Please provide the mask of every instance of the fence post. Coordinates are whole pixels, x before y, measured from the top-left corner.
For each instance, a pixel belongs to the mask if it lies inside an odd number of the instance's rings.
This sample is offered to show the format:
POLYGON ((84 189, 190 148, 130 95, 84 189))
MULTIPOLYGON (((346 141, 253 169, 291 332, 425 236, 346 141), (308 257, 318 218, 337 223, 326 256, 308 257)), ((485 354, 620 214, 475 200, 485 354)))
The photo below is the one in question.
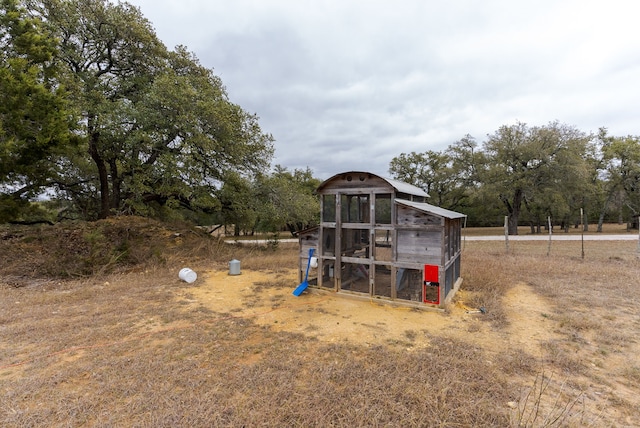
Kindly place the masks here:
POLYGON ((552 234, 551 219, 549 215, 548 218, 548 226, 549 236, 548 247, 547 256, 551 255, 550 254, 552 239, 552 234))
POLYGON ((509 251, 509 243, 508 224, 508 216, 505 216, 504 225, 505 242, 506 246, 506 252, 508 255, 509 251))
POLYGON ((583 208, 581 208, 580 211, 581 232, 581 245, 582 247, 581 256, 583 260, 585 258, 584 243, 584 217, 583 208))
POLYGON ((467 249, 466 248, 466 239, 467 231, 466 233, 467 223, 467 217, 466 214, 464 218, 463 235, 463 250, 467 249))

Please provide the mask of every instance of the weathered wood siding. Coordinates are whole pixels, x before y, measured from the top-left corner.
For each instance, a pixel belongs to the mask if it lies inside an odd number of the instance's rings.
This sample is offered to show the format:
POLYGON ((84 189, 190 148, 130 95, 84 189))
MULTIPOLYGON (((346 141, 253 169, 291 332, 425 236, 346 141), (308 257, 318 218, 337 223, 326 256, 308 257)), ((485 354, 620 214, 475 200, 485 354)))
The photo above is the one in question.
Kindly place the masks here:
POLYGON ((342 192, 347 192, 360 189, 370 189, 374 188, 385 189, 390 193, 394 190, 386 181, 381 178, 371 174, 363 173, 359 174, 355 173, 353 174, 344 174, 334 178, 331 182, 324 184, 323 193, 331 193, 339 191, 342 192))
POLYGON ((418 227, 422 229, 426 227, 432 226, 434 230, 439 229, 444 225, 444 219, 436 216, 421 212, 411 208, 401 205, 397 206, 397 223, 398 227, 418 227))
POLYGON ((406 262, 432 264, 440 265, 442 257, 442 248, 441 231, 404 230, 399 230, 397 242, 397 262, 406 262))

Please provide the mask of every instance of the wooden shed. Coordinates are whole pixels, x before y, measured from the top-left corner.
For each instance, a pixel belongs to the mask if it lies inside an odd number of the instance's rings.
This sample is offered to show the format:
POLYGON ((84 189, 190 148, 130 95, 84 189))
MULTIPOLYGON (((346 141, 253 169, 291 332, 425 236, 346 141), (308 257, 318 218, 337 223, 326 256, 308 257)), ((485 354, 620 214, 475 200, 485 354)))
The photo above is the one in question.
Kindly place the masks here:
POLYGON ((400 304, 423 307, 441 307, 450 300, 460 285, 461 233, 465 215, 425 203, 429 195, 418 187, 402 182, 381 177, 372 173, 354 171, 338 174, 322 183, 317 190, 321 201, 321 221, 318 227, 302 231, 299 236, 300 246, 299 279, 303 279, 310 261, 309 286, 359 297, 387 300, 400 304), (311 249, 314 257, 309 258, 311 249))

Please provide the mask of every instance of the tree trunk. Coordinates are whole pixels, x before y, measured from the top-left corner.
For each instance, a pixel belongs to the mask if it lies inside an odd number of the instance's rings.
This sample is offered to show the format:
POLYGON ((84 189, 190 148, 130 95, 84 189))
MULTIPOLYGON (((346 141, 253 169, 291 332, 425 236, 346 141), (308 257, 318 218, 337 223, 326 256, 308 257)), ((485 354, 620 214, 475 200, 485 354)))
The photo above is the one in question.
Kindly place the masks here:
POLYGON ((519 216, 523 200, 523 193, 521 189, 515 189, 513 196, 513 203, 510 203, 507 197, 503 196, 501 198, 507 209, 508 215, 508 221, 507 226, 509 235, 518 235, 518 228, 519 216))
POLYGON ((109 186, 107 167, 105 161, 100 154, 98 150, 100 135, 99 131, 95 129, 95 118, 93 115, 89 115, 88 120, 88 126, 90 134, 88 152, 95 163, 97 168, 100 184, 100 200, 101 206, 99 214, 99 218, 103 219, 109 216, 110 209, 109 186))
POLYGON ((614 192, 613 190, 609 192, 609 193, 606 200, 605 201, 600 213, 597 228, 597 232, 601 233, 605 214, 608 207, 613 197, 614 192))
POLYGON ((112 189, 111 207, 116 209, 116 210, 120 209, 121 197, 121 188, 122 178, 119 174, 116 160, 114 159, 109 161, 111 175, 112 189))
POLYGON ((588 232, 589 230, 589 226, 588 215, 586 211, 584 211, 583 216, 581 220, 583 223, 583 232, 588 232))
POLYGON ((589 214, 586 207, 589 206, 587 197, 583 196, 582 201, 583 210, 582 208, 581 211, 581 216, 582 216, 580 220, 582 223, 582 231, 584 232, 588 232, 589 230, 589 214))

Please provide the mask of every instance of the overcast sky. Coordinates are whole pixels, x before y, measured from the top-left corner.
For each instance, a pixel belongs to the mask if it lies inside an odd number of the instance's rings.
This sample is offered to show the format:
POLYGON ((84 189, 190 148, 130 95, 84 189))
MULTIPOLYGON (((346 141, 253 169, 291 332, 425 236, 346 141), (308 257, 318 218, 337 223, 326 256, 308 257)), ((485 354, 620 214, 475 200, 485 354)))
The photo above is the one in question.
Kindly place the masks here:
POLYGON ((152 23, 160 39, 170 48, 183 44, 197 56, 203 65, 214 70, 226 86, 231 101, 260 117, 261 128, 275 137, 275 162, 290 169, 310 167, 317 178, 325 179, 347 170, 363 170, 387 176, 390 159, 402 153, 441 150, 470 133, 480 144, 501 126, 522 122, 536 127, 557 120, 589 133, 606 126, 612 135, 640 135, 640 1, 547 0, 527 1, 499 0, 386 0, 131 0, 152 23))

